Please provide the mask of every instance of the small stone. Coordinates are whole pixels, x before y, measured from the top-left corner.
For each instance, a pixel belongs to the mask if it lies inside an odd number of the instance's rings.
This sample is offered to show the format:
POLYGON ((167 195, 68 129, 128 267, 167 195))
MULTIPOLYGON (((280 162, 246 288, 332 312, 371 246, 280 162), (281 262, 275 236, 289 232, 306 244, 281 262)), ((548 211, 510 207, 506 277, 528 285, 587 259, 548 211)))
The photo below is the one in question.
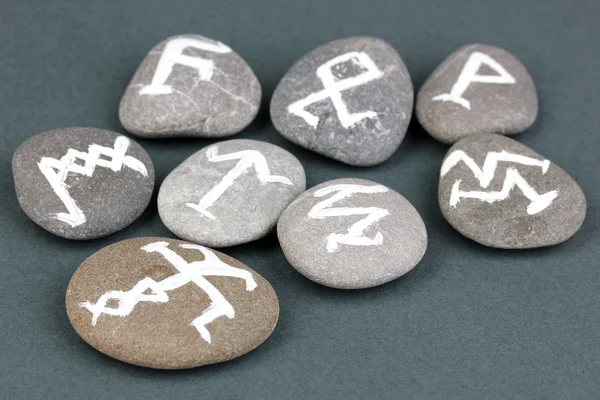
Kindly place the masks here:
POLYGON ((202 137, 213 138, 229 136, 238 133, 250 124, 257 114, 261 100, 261 89, 259 81, 250 67, 241 57, 225 44, 199 35, 181 35, 168 38, 158 44, 150 51, 137 70, 121 101, 119 112, 121 122, 128 131, 141 137, 155 138, 176 137, 202 137))
POLYGON ((582 225, 586 212, 586 201, 582 190, 568 174, 545 158, 517 141, 496 134, 480 134, 464 138, 451 147, 442 164, 438 197, 441 210, 447 221, 463 235, 485 246, 509 249, 533 248, 553 245, 563 242, 575 234, 582 225))
POLYGON ((534 123, 538 112, 538 101, 534 83, 529 73, 519 60, 505 50, 492 46, 480 44, 474 44, 461 47, 449 55, 435 70, 422 87, 417 95, 416 114, 420 123, 429 134, 439 141, 450 144, 472 134, 492 133, 508 135, 524 131, 534 123))
POLYGON ((34 222, 50 232, 68 239, 84 240, 102 237, 123 229, 140 216, 150 202, 154 185, 154 169, 150 157, 141 146, 127 137, 105 130, 90 128, 62 128, 38 134, 24 142, 14 153, 12 167, 18 201, 25 212, 34 222))
POLYGON ((402 196, 393 190, 375 182, 359 179, 338 179, 323 183, 303 193, 285 210, 278 223, 277 232, 282 249, 290 264, 299 272, 309 279, 326 286, 344 289, 357 289, 377 286, 395 279, 409 272, 423 257, 427 246, 427 233, 424 223, 416 209, 402 196))
POLYGON ((331 42, 315 49, 297 61, 285 75, 274 92, 270 108, 271 118, 277 130, 289 140, 300 146, 336 160, 355 166, 372 166, 383 162, 395 152, 404 138, 412 114, 413 102, 413 87, 408 71, 398 53, 387 43, 380 39, 368 37, 352 37, 331 42))
POLYGON ((249 242, 263 237, 274 229, 281 214, 296 197, 305 190, 306 183, 305 172, 300 162, 292 154, 277 146, 264 142, 242 139, 220 142, 206 147, 191 156, 169 174, 161 186, 158 197, 158 210, 163 223, 176 235, 184 239, 212 247, 225 247, 249 242))
POLYGON ((90 256, 74 273, 66 291, 66 308, 69 319, 77 333, 91 346, 109 356, 128 363, 146 367, 164 369, 183 369, 226 361, 240 356, 256 348, 269 337, 278 320, 279 304, 275 291, 263 277, 242 263, 226 255, 208 248, 178 240, 162 238, 136 238, 122 241, 104 248, 90 256))

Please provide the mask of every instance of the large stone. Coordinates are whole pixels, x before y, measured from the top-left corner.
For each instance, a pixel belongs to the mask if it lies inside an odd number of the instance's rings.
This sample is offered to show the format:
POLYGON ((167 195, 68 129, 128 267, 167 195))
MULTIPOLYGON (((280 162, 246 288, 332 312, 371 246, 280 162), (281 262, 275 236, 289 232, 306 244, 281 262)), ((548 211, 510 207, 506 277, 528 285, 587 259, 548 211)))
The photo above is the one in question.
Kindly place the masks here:
POLYGON ((63 128, 39 134, 25 141, 15 152, 12 163, 17 198, 25 213, 35 222, 46 230, 64 238, 81 240, 102 237, 120 230, 133 222, 146 208, 150 201, 154 185, 154 170, 150 157, 140 145, 126 137, 113 132, 91 128, 63 128))
POLYGON ((221 142, 209 146, 195 153, 169 174, 161 186, 158 197, 158 211, 163 222, 171 231, 181 238, 212 247, 222 247, 235 245, 259 239, 274 229, 281 214, 290 203, 305 189, 306 181, 303 167, 293 155, 280 147, 264 142, 240 139, 221 142))
POLYGON ((586 201, 582 190, 568 174, 551 162, 519 142, 499 135, 481 134, 464 138, 451 147, 442 164, 438 197, 441 210, 445 218, 454 228, 467 237, 486 246, 510 249, 535 248, 561 243, 575 234, 582 224, 586 213, 586 201))
POLYGON ((279 313, 278 299, 271 285, 255 271, 229 256, 201 246, 177 240, 161 238, 136 238, 119 242, 98 251, 81 264, 72 277, 66 292, 66 307, 69 320, 78 334, 89 344, 106 355, 133 364, 152 368, 171 369, 188 368, 225 361, 242 355, 254 349, 269 337, 277 322, 279 313))
POLYGON ((258 80, 248 64, 236 53, 225 44, 197 35, 181 35, 168 38, 158 44, 150 51, 137 70, 121 101, 119 112, 121 122, 128 131, 139 136, 153 138, 176 137, 225 137, 239 132, 251 123, 258 111, 261 100, 261 88, 258 80))
POLYGON ((285 75, 274 92, 271 103, 271 118, 277 130, 285 137, 298 145, 339 161, 356 166, 371 166, 385 161, 396 151, 403 139, 411 117, 413 104, 413 86, 408 72, 398 53, 384 40, 367 37, 352 37, 331 42, 312 51, 297 61, 285 75))
POLYGON ((529 73, 519 60, 505 50, 490 45, 474 44, 462 47, 449 55, 434 71, 419 91, 416 104, 416 114, 421 125, 436 139, 445 143, 453 143, 466 136, 474 134, 491 133, 510 135, 524 131, 534 123, 538 112, 538 101, 535 86, 529 73))
POLYGON ((299 196, 285 211, 280 218, 277 229, 279 240, 285 256, 293 267, 309 279, 326 286, 344 289, 357 289, 370 287, 386 283, 407 273, 422 259, 427 247, 427 233, 424 223, 416 209, 401 195, 389 188, 371 181, 356 179, 338 179, 317 185, 299 196))

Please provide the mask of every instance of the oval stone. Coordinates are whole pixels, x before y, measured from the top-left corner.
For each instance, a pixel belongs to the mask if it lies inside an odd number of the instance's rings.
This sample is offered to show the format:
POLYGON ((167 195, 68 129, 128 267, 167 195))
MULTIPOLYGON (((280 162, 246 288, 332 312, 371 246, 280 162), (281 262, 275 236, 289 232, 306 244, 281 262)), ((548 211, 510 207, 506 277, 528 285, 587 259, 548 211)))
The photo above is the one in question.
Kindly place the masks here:
POLYGON ((207 137, 212 138, 229 136, 238 133, 251 123, 258 111, 261 100, 261 89, 259 81, 250 67, 241 57, 225 44, 199 35, 180 35, 167 38, 152 48, 137 70, 120 103, 119 114, 121 122, 128 131, 139 136, 153 138, 176 137, 207 137))
POLYGON ((104 354, 128 363, 146 367, 165 369, 182 369, 217 363, 238 357, 256 348, 269 337, 278 320, 279 306, 276 294, 270 284, 256 272, 233 258, 208 248, 178 240, 162 238, 136 238, 122 241, 104 248, 90 256, 74 273, 66 291, 66 308, 69 319, 77 333, 89 344, 104 354))
POLYGON ((492 133, 508 135, 524 131, 534 123, 538 112, 538 101, 534 83, 529 73, 519 60, 505 50, 492 46, 480 44, 472 44, 460 48, 449 55, 434 71, 418 92, 416 106, 416 115, 423 128, 439 141, 450 144, 468 135, 484 133, 492 133))
POLYGON ((371 166, 385 161, 396 151, 403 139, 411 117, 413 104, 413 87, 408 71, 398 53, 387 43, 380 39, 368 37, 352 37, 331 42, 315 49, 297 61, 285 75, 274 92, 270 108, 271 118, 277 130, 286 138, 298 145, 339 161, 356 166, 371 166))
POLYGON ((503 136, 491 134, 480 134, 464 138, 451 147, 443 162, 441 170, 438 197, 440 208, 447 221, 464 236, 486 246, 509 249, 533 248, 554 245, 569 239, 582 225, 586 212, 586 199, 581 189, 573 179, 559 167, 519 142, 503 136))
POLYGON ((274 229, 281 214, 296 197, 305 190, 306 182, 304 169, 296 157, 282 148, 265 142, 243 139, 238 139, 213 144, 195 153, 169 174, 161 186, 158 197, 158 209, 161 219, 168 229, 181 238, 212 247, 224 247, 249 242, 263 237, 274 229))
POLYGON ((283 252, 292 266, 306 277, 322 285, 344 289, 355 289, 366 288, 386 283, 407 273, 423 258, 427 245, 427 233, 424 223, 416 209, 402 196, 388 187, 371 181, 359 179, 336 179, 318 185, 303 193, 285 210, 278 223, 277 232, 283 252))
POLYGON ((22 208, 31 219, 46 230, 64 238, 82 240, 102 237, 123 229, 140 216, 150 202, 154 185, 154 169, 150 157, 141 146, 127 137, 105 130, 90 128, 63 128, 38 134, 24 142, 14 153, 12 166, 17 197, 22 208))

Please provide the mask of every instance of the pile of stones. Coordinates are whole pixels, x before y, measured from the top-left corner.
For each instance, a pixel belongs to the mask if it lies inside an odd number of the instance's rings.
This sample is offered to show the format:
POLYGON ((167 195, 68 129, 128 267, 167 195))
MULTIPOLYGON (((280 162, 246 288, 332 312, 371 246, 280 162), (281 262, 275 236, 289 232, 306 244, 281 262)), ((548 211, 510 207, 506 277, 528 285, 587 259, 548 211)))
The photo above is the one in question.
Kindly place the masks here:
MULTIPOLYGON (((157 202, 161 220, 180 240, 153 237, 128 239, 111 245, 90 256, 74 273, 66 293, 66 311, 75 330, 90 345, 109 356, 140 366, 169 369, 188 368, 225 361, 245 354, 267 340, 279 317, 279 303, 273 287, 254 270, 215 249, 254 241, 275 230, 289 264, 308 279, 336 289, 360 289, 380 285, 406 274, 420 262, 427 248, 427 229, 417 210, 402 195, 377 182, 348 177, 318 184, 307 190, 304 167, 294 155, 273 144, 252 140, 225 140, 201 149, 175 168, 161 184, 157 202)), ((530 74, 514 56, 497 47, 475 44, 456 49, 436 68, 416 95, 415 114, 423 128, 434 138, 451 146, 441 164, 438 199, 442 215, 461 234, 483 245, 510 250, 554 245, 570 238, 580 227, 586 214, 586 200, 578 184, 563 170, 523 144, 505 137, 526 130, 536 119, 538 108, 537 92, 530 74)), ((345 164, 367 167, 383 163, 400 147, 413 113, 413 85, 400 55, 384 40, 367 37, 352 37, 325 44, 299 59, 282 78, 270 101, 271 120, 281 135, 300 146, 345 164)), ((18 201, 27 215, 45 230, 67 239, 87 240, 109 235, 131 224, 149 206, 155 183, 153 164, 145 150, 130 137, 94 128, 63 128, 32 136, 15 151, 12 165, 18 201)), ((170 37, 151 49, 125 90, 118 113, 125 130, 140 138, 190 137, 216 139, 235 135, 250 124, 258 112, 262 95, 260 83, 247 63, 227 45, 195 34, 170 37)))

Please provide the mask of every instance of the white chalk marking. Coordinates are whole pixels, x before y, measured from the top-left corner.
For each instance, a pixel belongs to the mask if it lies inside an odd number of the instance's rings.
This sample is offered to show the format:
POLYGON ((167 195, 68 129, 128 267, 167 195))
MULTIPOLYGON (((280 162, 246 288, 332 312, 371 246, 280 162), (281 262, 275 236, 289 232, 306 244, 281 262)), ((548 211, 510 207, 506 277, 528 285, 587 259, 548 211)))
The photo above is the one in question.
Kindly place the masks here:
POLYGON ((389 189, 381 185, 368 186, 353 184, 337 184, 317 190, 314 194, 315 197, 322 197, 334 193, 336 193, 328 199, 318 203, 309 211, 308 216, 314 219, 321 219, 332 217, 359 215, 366 215, 366 217, 355 223, 349 228, 347 233, 342 234, 336 233, 331 233, 327 238, 327 243, 326 248, 329 253, 335 252, 340 244, 359 246, 373 246, 383 244, 383 237, 382 233, 378 231, 373 238, 363 236, 364 232, 373 224, 389 214, 388 210, 376 207, 343 207, 331 208, 335 203, 347 198, 356 193, 370 194, 387 192, 389 189))
POLYGON ((454 102, 470 110, 471 108, 470 102, 462 96, 472 82, 499 84, 514 84, 516 80, 502 65, 486 54, 479 52, 473 52, 469 57, 462 70, 456 82, 449 93, 442 94, 434 97, 433 101, 449 101, 454 102), (500 75, 478 75, 477 73, 482 64, 486 64, 500 75))
POLYGON ((148 173, 143 163, 134 157, 125 155, 131 142, 126 137, 120 136, 115 139, 114 148, 106 147, 95 144, 90 145, 87 154, 70 148, 64 156, 59 159, 44 157, 38 163, 38 167, 50 184, 55 193, 64 204, 69 213, 58 213, 55 218, 74 227, 86 223, 86 217, 69 193, 66 181, 69 173, 80 174, 91 178, 96 167, 106 167, 117 173, 124 165, 147 177, 148 173), (77 164, 77 160, 83 160, 83 165, 77 164), (101 159, 101 155, 110 159, 101 159))
POLYGON ((266 158, 258 150, 244 150, 228 154, 218 155, 218 146, 213 146, 206 150, 208 161, 214 163, 233 160, 239 160, 235 167, 230 170, 223 178, 222 180, 203 196, 199 203, 186 203, 186 206, 191 207, 212 220, 217 218, 206 209, 212 206, 227 189, 236 183, 237 179, 247 172, 252 166, 256 171, 256 175, 261 184, 272 183, 278 183, 293 186, 292 181, 285 176, 271 175, 266 158))
MULTIPOLYGON (((507 199, 515 186, 519 187, 525 197, 529 199, 530 203, 527 208, 527 214, 532 215, 537 214, 547 208, 558 195, 558 190, 550 191, 541 195, 523 178, 515 168, 507 168, 505 179, 501 191, 462 191, 459 187, 462 180, 456 180, 452 188, 450 199, 450 206, 455 207, 462 198, 476 199, 490 203, 507 199)), ((550 166, 550 160, 539 160, 529 157, 504 151, 498 152, 489 152, 481 169, 463 150, 456 150, 449 155, 442 165, 440 176, 443 177, 462 160, 470 168, 482 188, 487 188, 494 177, 499 161, 515 163, 530 166, 536 166, 541 168, 544 175, 550 166)))
POLYGON ((211 302, 209 307, 198 317, 190 324, 196 328, 203 340, 211 344, 211 336, 206 326, 218 318, 224 316, 230 319, 235 318, 235 311, 233 307, 216 287, 207 280, 204 276, 219 276, 243 279, 246 283, 246 291, 253 291, 257 285, 251 273, 245 270, 229 266, 220 260, 213 251, 202 246, 189 244, 178 245, 182 248, 198 250, 205 256, 204 260, 189 263, 168 247, 168 242, 154 242, 142 247, 141 250, 150 253, 155 252, 161 254, 172 266, 178 272, 158 282, 148 277, 141 280, 129 291, 110 291, 105 293, 94 303, 87 301, 79 304, 92 313, 92 325, 95 326, 101 314, 123 317, 130 315, 138 303, 142 302, 165 303, 170 300, 166 292, 177 289, 189 283, 194 283, 209 296, 211 302), (117 308, 107 307, 109 300, 118 300, 117 308), (152 294, 143 294, 150 289, 152 294))
POLYGON ((289 105, 288 111, 304 119, 308 124, 314 128, 318 126, 319 118, 305 110, 306 107, 312 104, 329 98, 334 106, 341 124, 344 128, 348 128, 365 118, 373 118, 377 117, 377 113, 373 111, 368 111, 356 113, 350 113, 345 103, 342 98, 342 92, 380 78, 384 75, 367 53, 361 52, 350 52, 334 58, 319 67, 316 72, 317 75, 323 84, 323 90, 311 94, 305 98, 295 102, 289 105), (358 75, 340 80, 335 77, 332 72, 333 66, 349 61, 366 70, 358 75))
POLYGON ((197 70, 200 80, 207 81, 211 79, 214 71, 214 61, 195 56, 190 56, 183 54, 184 50, 189 47, 204 51, 222 54, 230 53, 232 50, 227 46, 220 42, 211 42, 193 38, 180 37, 172 40, 167 43, 164 48, 156 68, 156 70, 150 85, 144 86, 140 90, 140 95, 160 95, 173 93, 174 89, 171 85, 166 85, 166 82, 176 64, 192 68, 197 70))

